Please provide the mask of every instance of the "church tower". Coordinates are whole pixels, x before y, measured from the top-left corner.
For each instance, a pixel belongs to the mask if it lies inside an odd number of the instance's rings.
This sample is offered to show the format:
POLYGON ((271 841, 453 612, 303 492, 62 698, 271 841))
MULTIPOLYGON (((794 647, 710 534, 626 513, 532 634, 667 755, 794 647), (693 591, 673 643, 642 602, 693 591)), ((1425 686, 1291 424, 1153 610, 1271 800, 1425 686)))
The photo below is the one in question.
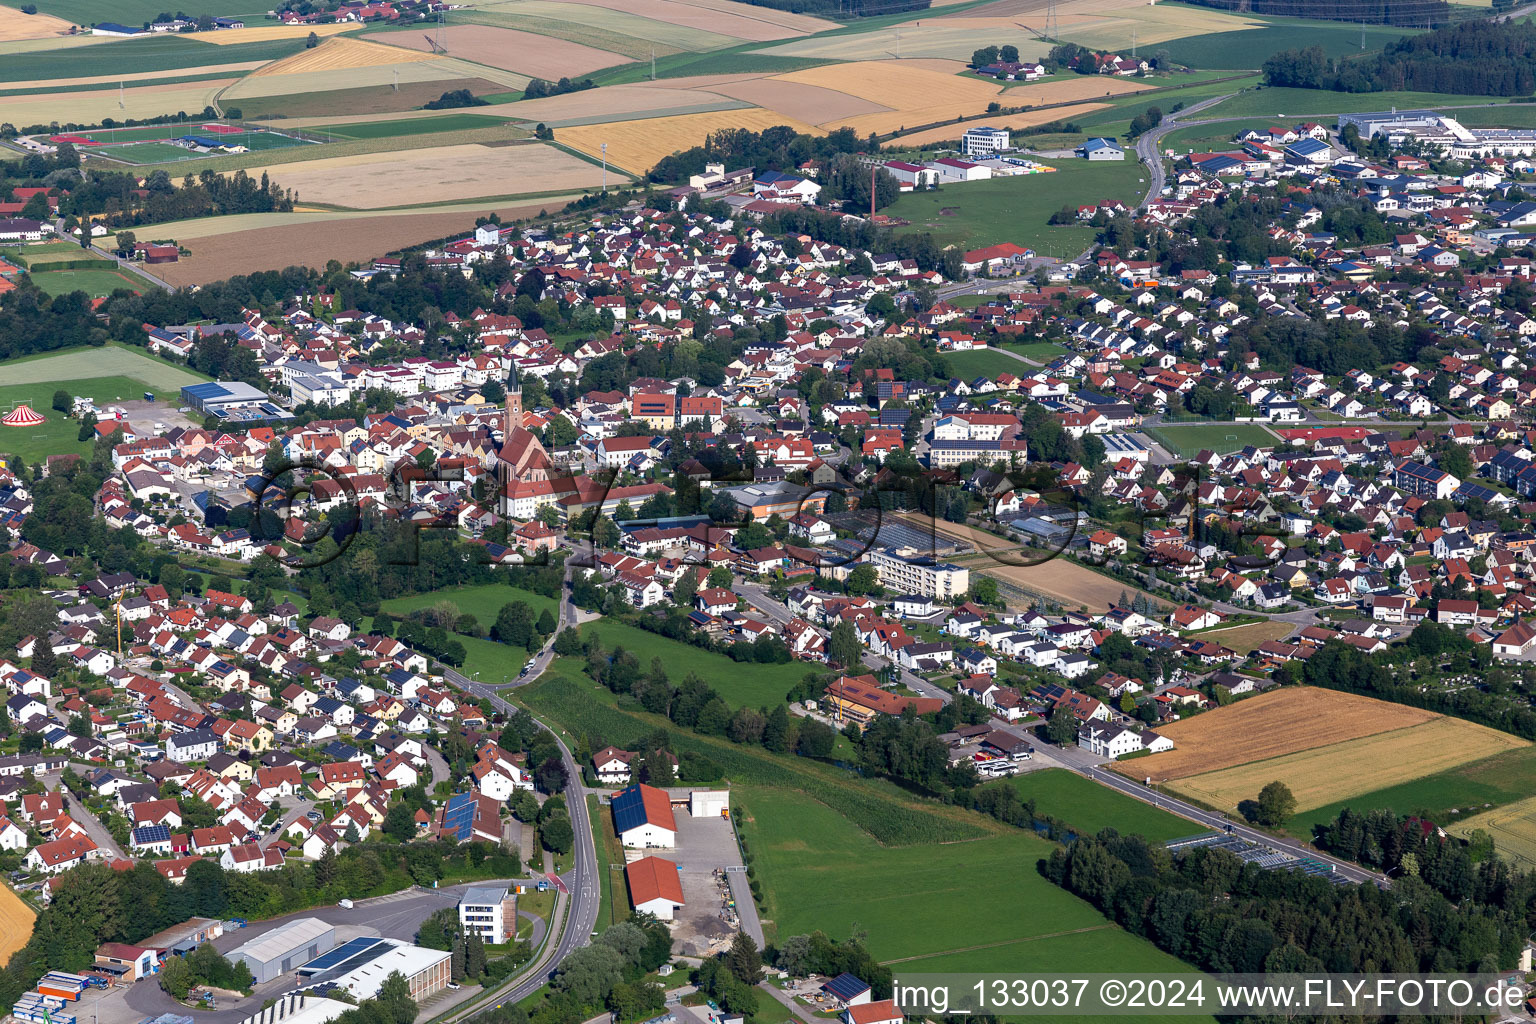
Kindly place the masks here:
POLYGON ((511 437, 513 431, 524 426, 524 417, 520 381, 514 368, 509 376, 506 388, 506 397, 505 401, 506 417, 503 432, 504 440, 511 437))

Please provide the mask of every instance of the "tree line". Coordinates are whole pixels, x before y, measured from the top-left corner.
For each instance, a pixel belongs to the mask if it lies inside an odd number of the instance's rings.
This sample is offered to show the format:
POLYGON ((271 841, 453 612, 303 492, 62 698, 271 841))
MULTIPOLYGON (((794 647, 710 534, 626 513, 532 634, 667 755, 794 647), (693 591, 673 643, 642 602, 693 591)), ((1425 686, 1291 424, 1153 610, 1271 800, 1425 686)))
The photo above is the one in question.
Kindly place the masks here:
POLYGON ((1330 59, 1319 45, 1277 53, 1262 65, 1269 85, 1359 93, 1402 90, 1496 96, 1527 96, 1536 90, 1536 27, 1528 20, 1501 22, 1480 19, 1463 22, 1395 41, 1373 56, 1346 60, 1330 59))
POLYGON ((1249 13, 1260 16, 1309 18, 1409 28, 1426 28, 1445 23, 1450 18, 1450 10, 1446 0, 1332 0, 1324 5, 1312 0, 1189 0, 1194 4, 1220 10, 1249 13))

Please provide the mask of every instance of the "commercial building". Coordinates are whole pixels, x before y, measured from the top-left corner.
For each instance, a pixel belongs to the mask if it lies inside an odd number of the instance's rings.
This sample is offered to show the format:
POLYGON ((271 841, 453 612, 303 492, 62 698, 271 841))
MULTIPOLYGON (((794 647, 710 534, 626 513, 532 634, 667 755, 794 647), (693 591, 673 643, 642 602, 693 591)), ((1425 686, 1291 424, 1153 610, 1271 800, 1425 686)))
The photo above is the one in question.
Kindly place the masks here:
POLYGON ((194 917, 141 940, 137 945, 153 951, 162 958, 169 954, 188 954, 202 943, 220 937, 223 933, 223 924, 220 920, 198 917, 194 917))
POLYGON ((850 721, 861 729, 865 728, 881 714, 900 716, 909 705, 918 714, 927 714, 940 710, 943 702, 936 698, 902 697, 882 690, 874 677, 868 674, 856 677, 842 676, 828 684, 824 692, 824 699, 838 724, 850 721))
POLYGON ((334 926, 313 917, 291 921, 243 944, 228 953, 227 958, 232 962, 243 962, 247 964, 257 984, 270 981, 311 961, 334 948, 336 944, 334 926))
POLYGON ((487 944, 499 944, 507 941, 516 934, 517 922, 516 909, 517 897, 504 887, 474 886, 466 891, 459 904, 459 920, 465 931, 478 933, 487 944))
POLYGON ((1010 142, 1009 130, 987 126, 968 128, 961 137, 961 149, 968 157, 983 156, 990 156, 1008 149, 1010 142))
POLYGON ((408 981, 411 997, 419 1002, 446 987, 450 980, 450 953, 418 947, 400 940, 360 937, 351 940, 327 954, 307 964, 298 972, 301 981, 314 991, 345 990, 359 1001, 374 997, 390 974, 397 971, 408 981))
POLYGON ((252 386, 238 381, 216 381, 183 386, 180 393, 182 403, 195 411, 230 421, 256 421, 288 418, 289 414, 272 402, 267 394, 252 386))
POLYGON ((883 587, 896 592, 948 600, 967 593, 969 588, 969 574, 966 568, 925 558, 914 548, 888 548, 871 550, 866 558, 876 569, 883 587))
POLYGON ((1125 150, 1117 143, 1111 139, 1099 137, 1089 139, 1075 150, 1075 154, 1090 161, 1123 161, 1125 157, 1125 150))
POLYGON ((627 864, 624 872, 635 911, 653 914, 658 920, 671 921, 684 902, 678 864, 658 857, 645 857, 627 864))
POLYGON ((616 794, 611 803, 616 833, 624 846, 643 848, 670 848, 675 846, 677 829, 668 794, 664 791, 644 784, 636 783, 616 794))
POLYGON ((352 1007, 350 1003, 321 997, 309 992, 297 991, 280 996, 256 1013, 242 1020, 238 1024, 326 1024, 352 1007))

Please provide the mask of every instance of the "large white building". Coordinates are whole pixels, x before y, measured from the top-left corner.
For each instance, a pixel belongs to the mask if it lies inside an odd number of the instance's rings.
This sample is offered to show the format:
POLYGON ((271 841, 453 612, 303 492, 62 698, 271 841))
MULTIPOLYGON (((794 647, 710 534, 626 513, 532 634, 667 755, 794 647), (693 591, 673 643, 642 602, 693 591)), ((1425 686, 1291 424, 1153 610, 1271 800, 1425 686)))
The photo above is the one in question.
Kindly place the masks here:
POLYGON ((901 593, 947 600, 965 594, 969 588, 969 573, 965 567, 925 559, 916 549, 909 548, 873 549, 866 558, 875 568, 883 586, 901 593))
POLYGON ((459 920, 465 931, 478 933, 487 944, 498 944, 506 942, 516 934, 516 898, 506 887, 473 886, 466 891, 459 904, 459 920))
POLYGON ((962 136, 961 143, 962 150, 968 157, 991 156, 1008 149, 1010 144, 1010 132, 1006 129, 984 126, 968 128, 962 136))

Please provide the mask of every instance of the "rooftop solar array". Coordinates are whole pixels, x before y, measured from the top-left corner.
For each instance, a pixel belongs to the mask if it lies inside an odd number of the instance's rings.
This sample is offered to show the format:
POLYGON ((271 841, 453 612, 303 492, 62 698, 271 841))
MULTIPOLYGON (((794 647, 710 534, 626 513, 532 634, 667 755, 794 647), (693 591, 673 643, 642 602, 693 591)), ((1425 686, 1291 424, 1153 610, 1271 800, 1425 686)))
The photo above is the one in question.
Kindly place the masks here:
POLYGON ((454 833, 460 842, 470 839, 475 807, 473 794, 465 792, 451 796, 445 806, 442 831, 454 833))
POLYGON ((140 844, 145 844, 171 841, 171 831, 166 825, 158 824, 156 825, 143 826, 133 830, 132 835, 133 842, 140 844))
POLYGON ((1298 870, 1309 875, 1323 878, 1335 885, 1350 885, 1350 880, 1326 863, 1310 858, 1300 858, 1244 839, 1238 836, 1214 832, 1167 841, 1165 845, 1170 851, 1179 852, 1199 847, 1212 847, 1226 850, 1247 863, 1253 863, 1265 869, 1298 870))
POLYGON ((341 945, 334 948, 302 966, 297 973, 306 978, 333 968, 361 952, 370 948, 381 940, 376 937, 365 937, 353 938, 341 945))

